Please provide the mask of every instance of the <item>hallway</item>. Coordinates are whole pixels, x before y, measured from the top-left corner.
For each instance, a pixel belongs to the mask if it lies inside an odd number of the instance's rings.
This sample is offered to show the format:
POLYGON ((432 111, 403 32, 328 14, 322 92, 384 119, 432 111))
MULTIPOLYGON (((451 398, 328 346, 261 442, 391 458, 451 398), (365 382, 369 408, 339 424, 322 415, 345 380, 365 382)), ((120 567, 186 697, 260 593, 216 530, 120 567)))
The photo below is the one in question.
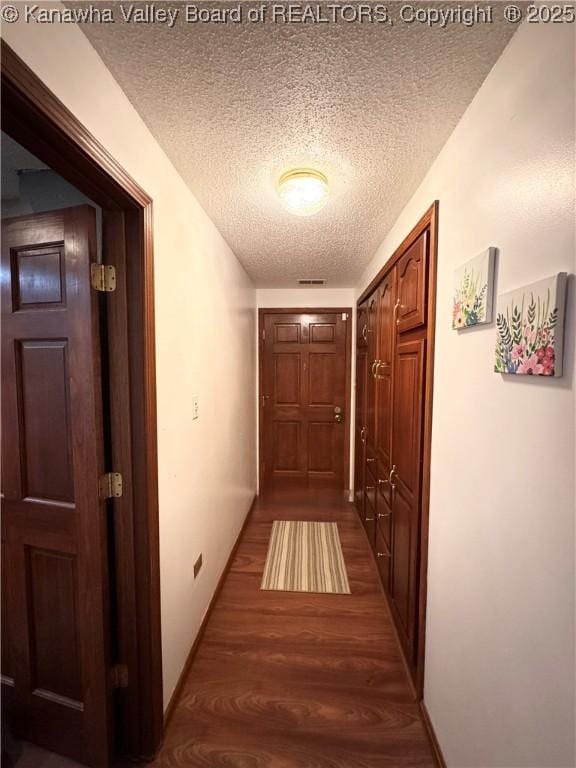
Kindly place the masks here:
POLYGON ((417 706, 413 699, 370 549, 356 512, 341 494, 324 491, 282 491, 258 497, 214 607, 170 721, 156 767, 305 768, 367 768, 400 767, 428 768, 436 765, 417 706), (352 595, 329 595, 259 591, 273 520, 284 520, 337 521, 352 595))
POLYGON ((140 761, 157 768, 576 768, 576 550, 574 546, 576 495, 576 10, 573 3, 351 3, 233 0, 169 3, 68 0, 33 4, 7 1, 0 5, 2 297, 2 768, 126 768, 140 761), (304 584, 334 592, 289 592, 304 584))

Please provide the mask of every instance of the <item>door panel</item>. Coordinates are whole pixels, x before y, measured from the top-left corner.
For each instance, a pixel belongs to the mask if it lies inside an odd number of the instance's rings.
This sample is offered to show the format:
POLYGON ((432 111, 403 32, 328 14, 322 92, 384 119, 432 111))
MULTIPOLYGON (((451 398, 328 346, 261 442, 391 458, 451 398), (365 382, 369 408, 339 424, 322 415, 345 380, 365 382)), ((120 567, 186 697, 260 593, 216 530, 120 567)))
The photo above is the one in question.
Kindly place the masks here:
POLYGON ((299 343, 301 340, 300 335, 301 327, 299 323, 279 323, 274 326, 275 342, 276 344, 287 343, 299 343))
POLYGON ((333 460, 334 454, 334 442, 337 438, 338 424, 323 422, 318 423, 314 422, 310 422, 308 427, 309 445, 309 463, 308 468, 310 472, 328 472, 332 473, 336 471, 333 460))
MULTIPOLYGON (((366 449, 365 437, 366 429, 366 398, 367 376, 367 351, 364 345, 357 347, 356 366, 355 437, 355 470, 354 475, 355 505, 362 518, 364 517, 364 494, 366 449)), ((359 323, 361 318, 360 308, 357 317, 359 323)))
POLYGON ((21 397, 22 437, 20 447, 22 467, 23 496, 50 501, 73 501, 74 496, 69 422, 68 361, 68 343, 64 340, 15 340, 16 376, 21 397), (45 408, 48 401, 50 408, 45 408))
POLYGON ((356 343, 358 348, 366 348, 368 343, 368 328, 367 324, 368 320, 368 306, 366 302, 363 302, 357 309, 356 343))
POLYGON ((369 471, 367 471, 365 485, 365 502, 363 523, 367 533, 371 545, 374 546, 375 539, 377 512, 377 494, 374 480, 369 471))
POLYGON ((376 419, 375 452, 377 460, 378 482, 380 491, 390 505, 390 486, 388 480, 391 467, 392 419, 393 375, 393 359, 395 347, 396 331, 394 322, 396 295, 396 270, 392 269, 390 273, 384 277, 378 291, 377 365, 375 369, 376 403, 376 419))
POLYGON ((416 628, 416 595, 415 588, 416 566, 416 543, 417 530, 414 519, 412 508, 399 492, 394 499, 394 517, 392 575, 390 591, 391 595, 391 605, 395 615, 398 632, 409 662, 413 662, 415 649, 414 644, 416 628))
POLYGON ((105 764, 109 750, 109 700, 106 615, 107 569, 105 505, 99 499, 98 479, 103 470, 103 437, 97 302, 90 285, 90 261, 95 259, 95 212, 89 205, 9 220, 2 222, 2 366, 3 514, 2 518, 4 635, 3 684, 8 718, 15 733, 45 747, 94 765, 105 764))
POLYGON ((262 346, 263 460, 263 486, 283 480, 299 484, 319 483, 338 488, 348 487, 345 476, 345 423, 349 417, 346 390, 346 347, 349 319, 334 311, 318 312, 312 310, 306 313, 264 313, 264 335, 262 346))
POLYGON ((301 357, 299 353, 277 353, 274 358, 274 405, 298 405, 301 391, 300 373, 302 366, 301 357))
POLYGON ((338 375, 338 361, 336 353, 322 353, 314 352, 309 354, 308 379, 309 404, 312 406, 323 405, 329 406, 334 404, 334 391, 336 379, 338 375))
POLYGON ((396 469, 393 486, 393 554, 391 592, 393 610, 396 614, 399 634, 410 662, 415 661, 417 586, 418 542, 420 522, 420 495, 423 395, 423 382, 425 339, 398 343, 395 364, 395 371, 393 443, 392 451, 396 469))
POLYGON ((390 552, 392 549, 392 527, 391 523, 392 517, 392 507, 387 495, 381 492, 377 498, 377 517, 378 529, 386 544, 390 552))
POLYGON ((274 424, 274 441, 276 448, 274 455, 274 469, 278 472, 296 472, 301 471, 301 466, 300 459, 301 453, 302 433, 300 421, 276 421, 274 424))
POLYGON ((368 355, 367 378, 366 407, 366 437, 367 455, 371 456, 375 456, 375 444, 377 428, 376 425, 376 395, 375 362, 377 358, 377 317, 378 297, 377 292, 371 295, 367 301, 367 345, 368 355))
POLYGON ((426 229, 400 259, 397 266, 398 276, 398 291, 399 305, 397 317, 397 325, 399 333, 425 325, 426 321, 427 298, 427 270, 429 233, 426 229))
POLYGON ((389 543, 384 539, 380 527, 377 527, 375 538, 375 547, 376 561, 377 565, 383 585, 386 591, 389 589, 390 577, 391 553, 389 543))
POLYGON ((394 424, 393 435, 393 454, 397 472, 396 484, 401 491, 413 498, 419 494, 420 481, 421 429, 423 401, 423 377, 425 346, 425 340, 421 339, 414 341, 401 343, 397 346, 393 420, 394 424))

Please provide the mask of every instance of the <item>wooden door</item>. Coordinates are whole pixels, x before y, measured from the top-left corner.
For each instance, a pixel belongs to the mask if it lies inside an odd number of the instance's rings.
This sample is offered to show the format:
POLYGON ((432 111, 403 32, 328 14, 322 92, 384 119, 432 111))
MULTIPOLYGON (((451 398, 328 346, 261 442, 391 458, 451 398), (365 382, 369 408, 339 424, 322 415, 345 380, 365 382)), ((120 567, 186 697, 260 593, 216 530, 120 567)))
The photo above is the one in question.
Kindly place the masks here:
POLYGON ((341 489, 348 487, 346 472, 346 423, 349 418, 349 397, 347 393, 347 336, 350 323, 349 313, 338 311, 310 311, 306 312, 284 313, 265 313, 263 317, 262 362, 262 384, 263 452, 262 456, 264 487, 280 481, 308 485, 317 483, 324 486, 341 489))
POLYGON ((8 719, 16 735, 91 765, 105 765, 109 752, 109 698, 106 613, 107 573, 106 509, 99 497, 99 477, 103 470, 103 436, 97 298, 90 285, 90 262, 95 259, 95 211, 89 205, 3 221, 2 226, 2 457, 3 511, 2 519, 4 635, 2 681, 8 719))
POLYGON ((422 420, 424 400, 424 389, 425 339, 404 341, 401 336, 396 347, 394 381, 392 447, 394 467, 391 477, 392 496, 393 552, 390 588, 391 605, 396 621, 397 627, 409 664, 413 665, 416 661, 417 616, 418 602, 418 569, 420 522, 421 454, 422 450, 422 420))
POLYGON ((377 358, 377 322, 378 300, 378 293, 376 290, 367 300, 367 346, 368 362, 367 381, 366 404, 366 437, 367 453, 369 458, 373 458, 375 454, 376 414, 376 390, 375 365, 377 358))
POLYGON ((356 381, 356 387, 355 436, 355 461, 354 478, 355 504, 362 518, 364 517, 365 501, 365 490, 366 428, 366 402, 368 355, 367 346, 367 304, 358 307, 357 316, 356 381))
POLYGON ((377 363, 375 367, 376 397, 375 435, 376 479, 378 491, 378 506, 377 515, 379 531, 384 540, 385 550, 383 557, 391 550, 391 489, 389 477, 392 466, 391 454, 392 450, 392 419, 394 358, 396 335, 395 315, 397 310, 396 303, 396 269, 392 268, 384 277, 378 291, 377 363))

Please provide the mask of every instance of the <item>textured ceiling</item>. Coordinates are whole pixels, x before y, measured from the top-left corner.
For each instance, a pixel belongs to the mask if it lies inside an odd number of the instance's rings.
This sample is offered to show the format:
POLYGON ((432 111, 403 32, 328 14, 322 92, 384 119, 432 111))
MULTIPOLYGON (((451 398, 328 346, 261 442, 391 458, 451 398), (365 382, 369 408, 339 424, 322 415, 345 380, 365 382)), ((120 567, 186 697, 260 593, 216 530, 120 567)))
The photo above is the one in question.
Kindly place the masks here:
MULTIPOLYGON (((503 22, 432 29, 417 24, 299 23, 185 24, 181 16, 172 30, 164 25, 123 23, 116 5, 116 24, 81 26, 120 85, 256 283, 261 286, 294 286, 298 277, 326 277, 329 286, 352 286, 416 188, 516 28, 503 22), (292 216, 282 208, 275 192, 275 181, 283 171, 302 164, 318 168, 328 176, 332 193, 325 209, 309 218, 292 216)), ((243 3, 244 13, 252 4, 243 3)))

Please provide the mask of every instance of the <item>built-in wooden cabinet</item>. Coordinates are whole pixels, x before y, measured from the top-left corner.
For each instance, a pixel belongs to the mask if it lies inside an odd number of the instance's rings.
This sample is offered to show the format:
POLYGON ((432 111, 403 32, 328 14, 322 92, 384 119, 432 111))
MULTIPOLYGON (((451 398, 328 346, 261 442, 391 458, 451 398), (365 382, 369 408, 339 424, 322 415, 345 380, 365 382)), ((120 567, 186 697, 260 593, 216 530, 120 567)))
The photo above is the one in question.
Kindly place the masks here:
POLYGON ((421 688, 423 655, 427 529, 427 510, 430 414, 435 278, 436 207, 433 207, 415 228, 362 297, 357 307, 355 502, 370 541, 402 646, 417 689, 421 688))

